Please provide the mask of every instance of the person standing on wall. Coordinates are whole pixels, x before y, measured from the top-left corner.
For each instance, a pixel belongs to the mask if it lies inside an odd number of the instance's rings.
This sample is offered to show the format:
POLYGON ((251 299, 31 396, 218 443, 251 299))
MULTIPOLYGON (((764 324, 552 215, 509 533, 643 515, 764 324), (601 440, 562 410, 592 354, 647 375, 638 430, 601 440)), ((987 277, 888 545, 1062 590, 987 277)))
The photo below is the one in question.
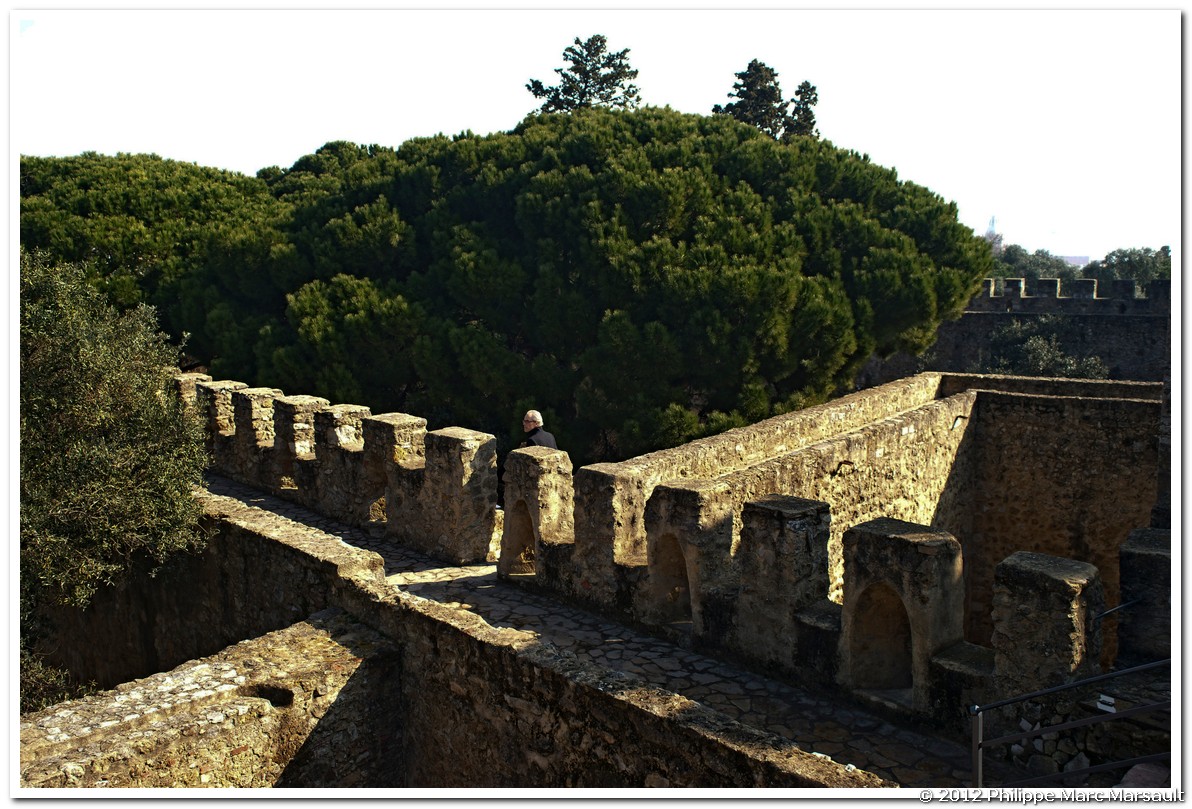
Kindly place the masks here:
POLYGON ((543 418, 537 410, 530 410, 524 415, 522 426, 526 436, 524 441, 520 444, 519 448, 524 448, 532 446, 542 446, 554 449, 558 449, 554 436, 543 429, 543 418))

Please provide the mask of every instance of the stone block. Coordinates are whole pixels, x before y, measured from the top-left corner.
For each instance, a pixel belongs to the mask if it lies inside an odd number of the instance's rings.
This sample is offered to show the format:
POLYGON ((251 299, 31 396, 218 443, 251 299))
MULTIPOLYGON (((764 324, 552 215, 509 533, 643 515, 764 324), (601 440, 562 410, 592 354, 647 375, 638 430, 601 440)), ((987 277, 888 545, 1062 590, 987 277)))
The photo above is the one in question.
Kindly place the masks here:
POLYGON ((1084 562, 1020 550, 1005 559, 995 569, 992 645, 995 653, 995 698, 1005 698, 1074 681, 1098 673, 1101 644, 1100 622, 1092 619, 1105 609, 1104 591, 1097 567, 1084 562))
POLYGON ((209 375, 200 373, 182 373, 173 375, 171 383, 173 390, 187 408, 197 408, 197 384, 201 382, 209 382, 213 379, 209 375))
POLYGON ((1147 299, 1150 300, 1152 309, 1157 312, 1170 310, 1171 292, 1171 279, 1156 279, 1147 283, 1145 289, 1147 299))
POLYGON ((944 726, 958 733, 963 733, 971 729, 971 717, 967 708, 986 702, 992 686, 994 670, 994 654, 991 648, 963 641, 939 651, 931 660, 930 695, 931 717, 944 726))
POLYGON ((1171 603, 1172 581, 1171 533, 1169 529, 1144 528, 1133 531, 1119 550, 1121 603, 1127 606, 1119 612, 1119 667, 1146 663, 1171 657, 1171 603))
POLYGON ((299 460, 313 460, 315 456, 315 444, 317 433, 313 414, 329 405, 329 401, 320 397, 297 395, 280 397, 275 400, 273 410, 275 442, 275 460, 280 478, 292 478, 295 473, 295 463, 299 460))
POLYGON ((422 537, 423 550, 465 565, 495 560, 491 555, 494 543, 497 485, 495 436, 457 427, 450 427, 425 434, 425 474, 419 499, 423 530, 434 531, 434 540, 429 546, 425 544, 427 534, 422 537))
POLYGON ((249 388, 244 382, 226 380, 212 381, 196 381, 196 406, 205 414, 212 433, 229 435, 235 433, 235 423, 231 395, 233 391, 249 388))
POLYGON ((398 412, 362 417, 361 424, 363 443, 362 468, 359 475, 360 484, 368 489, 370 500, 385 496, 388 521, 416 518, 416 504, 421 494, 421 470, 425 462, 426 419, 398 412))
POLYGON ((243 446, 270 447, 274 446, 274 422, 273 413, 275 400, 283 395, 283 391, 273 388, 259 387, 232 390, 232 403, 233 415, 238 442, 243 446))
POLYGON ((740 593, 737 603, 736 632, 732 642, 739 651, 766 664, 789 668, 801 657, 797 612, 818 603, 827 601, 829 578, 828 544, 830 532, 830 509, 827 503, 784 495, 771 495, 745 504, 742 510, 740 540, 736 553, 740 574, 740 593))
MULTIPOLYGON (((637 528, 645 532, 640 518, 636 519, 634 504, 625 502, 625 493, 633 489, 625 485, 632 482, 619 477, 616 464, 598 463, 575 470, 573 481, 575 544, 573 559, 576 566, 576 591, 583 599, 605 606, 611 606, 612 594, 616 590, 614 566, 616 562, 624 562, 625 551, 620 544, 637 528)), ((638 563, 645 562, 644 545, 638 563)))
POLYGON ((1111 298, 1133 301, 1137 295, 1138 285, 1135 279, 1113 279, 1108 291, 1111 298))
POLYGON ((799 611, 796 616, 798 647, 794 665, 800 677, 807 678, 821 686, 832 688, 837 684, 842 606, 826 599, 815 603, 799 611))
POLYGON ((415 465, 425 457, 426 420, 420 417, 399 413, 390 413, 362 418, 362 427, 367 458, 365 462, 415 465))
POLYGON ((316 433, 315 454, 318 459, 327 461, 333 453, 344 451, 355 452, 362 451, 364 443, 363 419, 371 415, 370 408, 362 406, 349 404, 335 404, 316 412, 314 416, 314 424, 316 433))
POLYGON ((1083 279, 1065 279, 1062 283, 1063 296, 1075 299, 1092 299, 1097 297, 1097 279, 1093 278, 1083 279))
POLYGON ((231 456, 225 468, 234 478, 269 491, 276 491, 279 487, 273 457, 275 439, 273 412, 275 400, 284 394, 280 389, 263 387, 234 389, 231 393, 232 415, 235 427, 231 442, 231 456))
MULTIPOLYGON (((710 626, 706 626, 700 605, 706 593, 736 593, 738 582, 731 554, 733 534, 734 503, 729 487, 721 480, 684 480, 656 486, 645 508, 648 583, 639 596, 638 610, 641 614, 661 623, 691 619, 694 637, 700 638, 710 626)), ((720 615, 717 626, 724 630, 725 623, 720 615)))

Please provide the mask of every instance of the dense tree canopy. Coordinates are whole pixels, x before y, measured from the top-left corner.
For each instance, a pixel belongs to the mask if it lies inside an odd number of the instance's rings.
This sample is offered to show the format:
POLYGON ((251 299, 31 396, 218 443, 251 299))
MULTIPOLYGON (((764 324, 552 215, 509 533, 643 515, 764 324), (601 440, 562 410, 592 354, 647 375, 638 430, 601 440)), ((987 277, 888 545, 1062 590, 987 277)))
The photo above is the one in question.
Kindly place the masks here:
POLYGON ((1124 248, 1115 250, 1106 255, 1103 260, 1094 260, 1080 271, 1083 278, 1096 278, 1103 283, 1118 279, 1133 279, 1143 285, 1153 280, 1171 278, 1171 255, 1169 246, 1163 246, 1157 251, 1150 248, 1124 248))
POLYGON ((1032 253, 1020 245, 1010 244, 994 256, 991 277, 1039 279, 1046 278, 1074 279, 1079 276, 1079 268, 1059 256, 1052 255, 1048 250, 1040 249, 1032 253))
MULTIPOLYGON (((184 277, 203 259, 212 243, 220 242, 222 250, 241 241, 262 239, 280 210, 264 181, 235 173, 144 155, 117 154, 114 158, 87 153, 76 157, 56 158, 22 157, 20 167, 21 208, 20 212, 21 244, 40 247, 60 261, 86 263, 92 279, 114 305, 125 310, 142 302, 155 305, 168 331, 194 330, 195 313, 180 311, 181 286, 190 280, 184 277)), ((195 350, 210 348, 200 338, 195 350)))
POLYGON ((1098 356, 1076 357, 1063 350, 1066 343, 1079 343, 1080 331, 1088 327, 1072 319, 1053 315, 1044 315, 1036 318, 1017 318, 992 333, 990 340, 988 359, 979 371, 986 373, 1090 379, 1103 379, 1108 377, 1109 371, 1104 361, 1098 356))
POLYGON ((632 83, 639 71, 630 67, 628 60, 629 49, 613 52, 607 50, 606 36, 596 34, 583 41, 578 38, 563 53, 563 57, 570 63, 570 67, 554 69, 561 79, 558 85, 546 86, 538 79, 531 79, 525 87, 537 98, 546 99, 540 108, 541 112, 561 112, 596 106, 633 109, 637 107, 640 101, 638 88, 632 83))
POLYGON ((194 333, 213 374, 388 410, 418 413, 437 426, 458 424, 495 433, 509 446, 518 436, 520 413, 534 406, 576 462, 625 457, 824 399, 844 387, 869 354, 925 348, 942 319, 956 317, 990 267, 989 246, 957 221, 956 206, 858 155, 811 138, 780 143, 726 116, 694 116, 663 109, 580 109, 564 114, 534 114, 509 133, 416 139, 392 149, 333 142, 289 167, 259 172, 273 199, 240 228, 221 228, 178 283, 181 328, 194 333))

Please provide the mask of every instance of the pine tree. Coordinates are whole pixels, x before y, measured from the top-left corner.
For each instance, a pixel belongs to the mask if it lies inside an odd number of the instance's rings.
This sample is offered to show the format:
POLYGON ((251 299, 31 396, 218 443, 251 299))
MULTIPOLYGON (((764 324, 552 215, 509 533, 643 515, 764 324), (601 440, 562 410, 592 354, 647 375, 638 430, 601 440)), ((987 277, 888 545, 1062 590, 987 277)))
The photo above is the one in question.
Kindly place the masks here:
POLYGON ((739 99, 724 106, 718 105, 713 106, 713 114, 726 114, 758 128, 773 138, 778 139, 788 125, 789 117, 787 111, 789 102, 783 100, 781 90, 777 80, 777 72, 759 60, 753 59, 745 71, 735 74, 738 79, 728 97, 739 99))
POLYGON ((817 89, 806 80, 800 84, 793 100, 783 100, 776 70, 754 58, 745 71, 735 74, 738 80, 728 97, 739 99, 724 106, 718 105, 713 106, 713 114, 726 114, 755 127, 776 140, 788 141, 796 135, 818 137, 814 112, 818 97, 817 89))
POLYGON ((816 127, 814 108, 818 101, 818 93, 816 87, 805 80, 798 87, 795 94, 796 99, 784 135, 784 139, 788 140, 795 135, 818 137, 819 133, 816 127))
POLYGON ((638 88, 631 83, 638 75, 638 71, 630 67, 627 58, 629 49, 611 53, 607 51, 607 40, 605 36, 597 34, 582 42, 578 37, 563 53, 563 57, 571 63, 569 68, 555 68, 561 80, 557 86, 546 86, 539 80, 533 79, 525 86, 535 97, 546 99, 540 108, 540 112, 563 112, 585 107, 604 106, 632 109, 637 107, 640 101, 638 88))

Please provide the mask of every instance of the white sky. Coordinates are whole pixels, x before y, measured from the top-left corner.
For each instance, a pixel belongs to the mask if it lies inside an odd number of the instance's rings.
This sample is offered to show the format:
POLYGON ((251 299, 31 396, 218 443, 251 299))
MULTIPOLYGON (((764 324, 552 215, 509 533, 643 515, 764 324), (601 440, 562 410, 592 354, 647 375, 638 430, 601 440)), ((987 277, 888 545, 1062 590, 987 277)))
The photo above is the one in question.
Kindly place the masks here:
POLYGON ((776 69, 787 97, 806 78, 818 87, 817 121, 822 136, 958 203, 962 221, 982 234, 993 216, 1008 244, 1096 258, 1118 247, 1179 247, 1181 217, 1181 11, 870 9, 823 11, 762 7, 748 12, 685 6, 639 10, 502 9, 473 4, 472 10, 46 10, 10 10, 10 147, 14 155, 144 152, 252 174, 269 165, 287 166, 332 139, 394 146, 416 136, 509 130, 538 105, 523 85, 533 77, 553 85, 564 49, 576 38, 603 32, 613 50, 629 48, 644 103, 704 114, 727 99, 737 73, 756 57, 776 69))

